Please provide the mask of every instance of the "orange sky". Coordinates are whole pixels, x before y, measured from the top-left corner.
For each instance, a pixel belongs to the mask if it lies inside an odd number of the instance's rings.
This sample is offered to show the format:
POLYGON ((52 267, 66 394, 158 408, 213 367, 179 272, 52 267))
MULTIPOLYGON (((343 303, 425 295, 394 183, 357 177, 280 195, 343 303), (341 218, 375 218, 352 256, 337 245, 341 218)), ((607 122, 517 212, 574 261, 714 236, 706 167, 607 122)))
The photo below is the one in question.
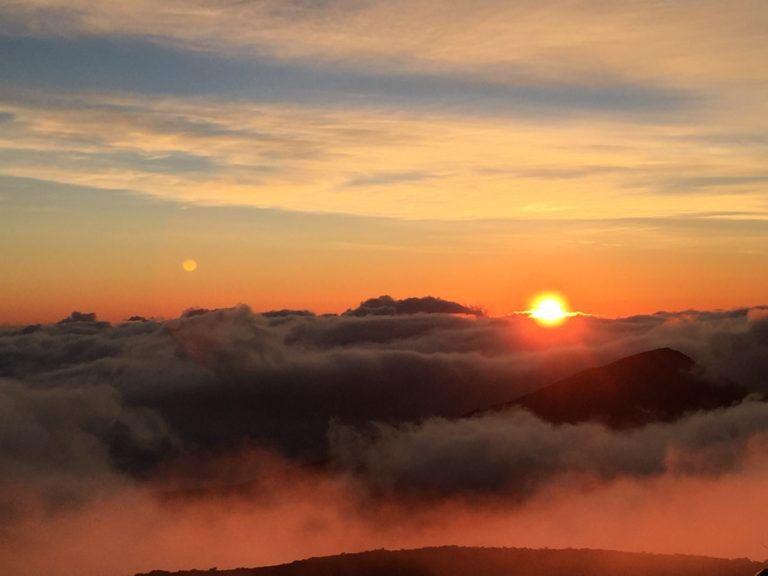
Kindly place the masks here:
POLYGON ((618 316, 667 309, 730 307, 764 304, 768 286, 768 173, 765 169, 768 126, 767 12, 759 1, 604 2, 596 0, 538 2, 458 1, 447 6, 434 0, 352 3, 336 0, 315 5, 274 0, 215 7, 201 0, 131 1, 119 5, 81 0, 35 0, 1 7, 0 70, 4 80, 0 98, 0 324, 57 320, 74 309, 91 310, 113 321, 135 314, 173 316, 189 306, 213 307, 247 303, 257 310, 286 307, 338 313, 367 297, 433 295, 483 307, 495 315, 522 309, 538 291, 553 289, 566 293, 576 310, 618 316), (186 275, 179 266, 186 257, 198 260, 199 270, 186 275))
MULTIPOLYGON (((5 323, 18 324, 62 319, 72 310, 95 311, 102 318, 117 321, 133 315, 175 317, 188 307, 226 307, 245 302, 256 311, 281 308, 308 309, 318 312, 341 312, 366 298, 388 293, 395 296, 434 295, 485 308, 493 316, 527 309, 532 296, 544 290, 557 290, 566 296, 573 310, 602 315, 626 315, 667 310, 725 308, 763 304, 768 278, 761 254, 731 253, 726 249, 646 246, 640 241, 618 246, 584 246, 566 241, 562 246, 511 239, 480 247, 455 229, 460 225, 446 224, 437 244, 417 243, 428 233, 417 223, 373 222, 370 228, 394 226, 378 246, 330 239, 310 243, 291 234, 290 224, 282 231, 268 231, 269 242, 259 234, 245 238, 232 229, 211 241, 209 234, 197 239, 170 229, 158 240, 137 229, 120 238, 103 238, 95 246, 85 237, 62 246, 50 241, 15 249, 0 308, 5 323), (193 257, 199 265, 194 272, 183 271, 182 261, 193 257)), ((221 224, 207 223, 211 230, 221 224)))

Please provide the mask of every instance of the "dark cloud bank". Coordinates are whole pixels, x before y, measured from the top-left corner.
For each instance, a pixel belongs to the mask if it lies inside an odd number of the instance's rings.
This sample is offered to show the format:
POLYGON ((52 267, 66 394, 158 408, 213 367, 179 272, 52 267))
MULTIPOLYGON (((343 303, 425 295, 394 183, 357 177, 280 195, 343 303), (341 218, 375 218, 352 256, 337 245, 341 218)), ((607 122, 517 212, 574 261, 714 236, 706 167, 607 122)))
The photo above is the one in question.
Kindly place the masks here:
MULTIPOLYGON (((78 548, 62 534, 93 529, 95 517, 110 518, 109 530, 126 536, 141 523, 147 547, 134 546, 126 569, 181 568, 218 556, 191 556, 168 541, 167 531, 200 534, 202 519, 237 502, 238 530, 256 538, 266 524, 279 522, 300 550, 286 543, 248 562, 290 560, 294 556, 395 544, 490 543, 487 529, 474 530, 487 538, 474 543, 464 526, 479 514, 501 544, 578 544, 561 532, 546 531, 541 524, 573 503, 628 513, 635 501, 649 514, 665 499, 694 493, 727 510, 727 494, 710 490, 733 490, 734 499, 768 478, 768 406, 757 398, 768 390, 768 309, 758 308, 728 311, 666 313, 617 319, 577 317, 557 332, 539 328, 524 317, 490 318, 473 308, 435 298, 394 299, 380 296, 340 316, 285 310, 257 314, 244 306, 222 310, 191 310, 175 320, 159 321, 138 317, 114 326, 79 311, 57 324, 0 329, 0 559, 22 575, 49 561, 60 567, 49 573, 99 573, 114 564, 96 561, 69 571, 67 560, 78 548), (675 348, 695 359, 698 376, 708 381, 737 383, 755 394, 736 406, 624 430, 612 430, 593 422, 553 426, 524 411, 482 412, 578 371, 659 346, 675 348), (527 527, 524 535, 499 529, 502 508, 527 527), (51 554, 32 562, 30 550, 46 544, 51 554), (437 512, 453 519, 453 525, 434 528, 437 512), (403 528, 405 513, 420 525, 403 528)), ((611 541, 612 534, 596 545, 664 550, 664 545, 627 540, 611 541)), ((237 562, 246 548, 228 552, 222 543, 220 564, 237 562)), ((752 541, 722 551, 757 552, 752 541)), ((701 527, 699 541, 709 542, 701 527)))

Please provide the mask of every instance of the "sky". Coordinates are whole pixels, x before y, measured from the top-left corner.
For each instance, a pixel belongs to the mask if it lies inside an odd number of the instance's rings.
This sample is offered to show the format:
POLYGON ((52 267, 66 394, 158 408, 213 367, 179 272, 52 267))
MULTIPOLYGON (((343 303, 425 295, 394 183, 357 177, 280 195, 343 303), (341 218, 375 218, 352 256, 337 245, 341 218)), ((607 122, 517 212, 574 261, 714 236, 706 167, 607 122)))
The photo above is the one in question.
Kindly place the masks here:
POLYGON ((502 315, 525 309, 531 297, 541 290, 559 290, 577 310, 609 317, 666 310, 729 308, 764 304, 768 286, 768 97, 768 14, 762 0, 601 1, 597 0, 502 1, 498 0, 249 0, 218 2, 195 0, 96 2, 84 0, 0 0, 0 324, 58 321, 77 308, 116 321, 137 314, 170 318, 191 307, 224 307, 244 303, 258 310, 291 308, 338 313, 371 296, 440 296, 502 315), (199 263, 194 273, 181 269, 185 258, 199 263))

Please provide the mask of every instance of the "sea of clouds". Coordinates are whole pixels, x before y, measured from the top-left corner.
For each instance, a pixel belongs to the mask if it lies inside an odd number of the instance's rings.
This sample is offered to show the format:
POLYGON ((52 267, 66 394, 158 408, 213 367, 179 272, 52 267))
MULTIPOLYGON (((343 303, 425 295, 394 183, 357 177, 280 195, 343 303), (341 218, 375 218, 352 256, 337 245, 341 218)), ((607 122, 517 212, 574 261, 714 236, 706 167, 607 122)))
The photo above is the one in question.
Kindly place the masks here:
POLYGON ((56 324, 0 328, 0 562, 16 574, 126 574, 143 569, 257 565, 319 554, 372 548, 441 544, 581 546, 755 557, 768 537, 758 516, 768 503, 768 405, 759 399, 768 389, 768 310, 690 311, 610 319, 580 316, 555 331, 538 327, 522 314, 494 319, 478 310, 435 298, 394 299, 380 296, 338 316, 288 310, 257 313, 244 306, 219 310, 191 310, 174 320, 136 318, 114 325, 78 312, 56 324), (524 411, 481 412, 583 369, 659 347, 671 347, 694 358, 699 375, 714 382, 737 383, 755 394, 732 408, 688 415, 681 420, 618 431, 594 423, 554 426, 524 411))

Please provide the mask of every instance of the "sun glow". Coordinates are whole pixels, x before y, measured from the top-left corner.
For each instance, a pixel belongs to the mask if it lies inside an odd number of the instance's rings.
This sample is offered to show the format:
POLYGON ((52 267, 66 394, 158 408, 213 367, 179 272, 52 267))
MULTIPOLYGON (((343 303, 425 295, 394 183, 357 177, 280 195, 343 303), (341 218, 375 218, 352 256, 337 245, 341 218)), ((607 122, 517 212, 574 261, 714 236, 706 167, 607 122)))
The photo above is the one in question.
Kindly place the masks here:
POLYGON ((531 310, 528 311, 529 316, 535 320, 540 324, 546 326, 556 326, 562 324, 570 315, 567 309, 564 299, 558 295, 549 293, 540 295, 534 299, 531 310))

